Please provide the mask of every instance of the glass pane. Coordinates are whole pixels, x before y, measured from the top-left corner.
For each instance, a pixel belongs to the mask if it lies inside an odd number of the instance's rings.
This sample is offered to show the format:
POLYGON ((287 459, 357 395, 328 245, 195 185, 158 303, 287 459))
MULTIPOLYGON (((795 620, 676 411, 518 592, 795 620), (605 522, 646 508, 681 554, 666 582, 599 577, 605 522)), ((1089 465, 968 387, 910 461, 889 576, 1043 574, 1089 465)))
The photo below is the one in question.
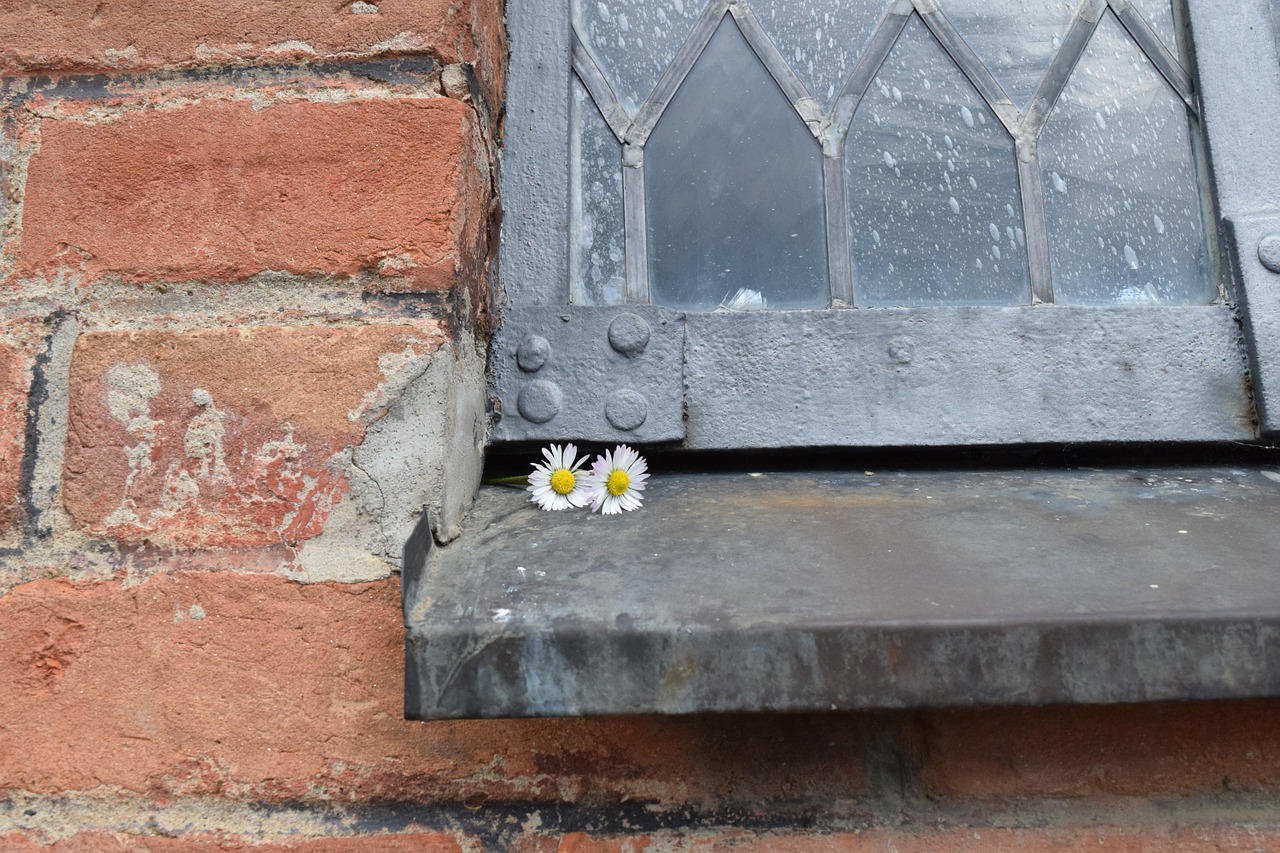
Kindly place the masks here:
POLYGON ((581 40, 588 45, 619 99, 633 116, 672 60, 705 6, 703 0, 573 0, 574 27, 581 40))
POLYGON ((862 306, 900 306, 934 304, 1011 305, 1029 302, 1028 273, 1013 141, 922 23, 913 17, 872 84, 851 125, 845 152, 855 274, 855 299, 862 306))
POLYGON ((1170 0, 1129 0, 1131 4, 1137 8, 1175 56, 1180 56, 1178 45, 1173 9, 1170 0))
POLYGON ((852 71, 885 7, 883 0, 757 0, 752 5, 761 24, 792 68, 819 102, 829 106, 852 71))
POLYGON ((943 0, 943 11, 1017 105, 1027 107, 1068 29, 1077 0, 943 0))
POLYGON ((582 83, 574 76, 572 80, 570 152, 570 275, 572 303, 591 305, 621 304, 624 300, 625 264, 620 147, 582 83))
POLYGON ((1206 304, 1218 295, 1211 278, 1191 141, 1191 130, 1187 108, 1131 40, 1118 21, 1107 12, 1048 120, 1039 143, 1056 302, 1089 304, 1136 301, 1206 304))
POLYGON ((830 301, 826 274, 825 227, 820 147, 750 48, 735 23, 726 16, 660 120, 645 147, 645 174, 651 289, 654 303, 690 310, 709 310, 734 297, 742 307, 760 307, 761 296, 769 307, 820 307, 830 301))

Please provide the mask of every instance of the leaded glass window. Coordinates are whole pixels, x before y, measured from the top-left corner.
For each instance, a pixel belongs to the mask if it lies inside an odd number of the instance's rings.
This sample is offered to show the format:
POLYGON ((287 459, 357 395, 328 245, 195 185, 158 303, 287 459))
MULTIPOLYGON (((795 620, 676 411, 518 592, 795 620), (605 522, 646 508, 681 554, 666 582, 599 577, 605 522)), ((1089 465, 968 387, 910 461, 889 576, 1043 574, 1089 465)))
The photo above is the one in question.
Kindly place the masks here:
POLYGON ((1196 104, 1172 6, 1162 0, 1082 0, 711 0, 572 0, 569 285, 572 304, 650 303, 685 310, 843 307, 1085 305, 1125 303, 1206 304, 1220 298, 1199 174, 1196 104))

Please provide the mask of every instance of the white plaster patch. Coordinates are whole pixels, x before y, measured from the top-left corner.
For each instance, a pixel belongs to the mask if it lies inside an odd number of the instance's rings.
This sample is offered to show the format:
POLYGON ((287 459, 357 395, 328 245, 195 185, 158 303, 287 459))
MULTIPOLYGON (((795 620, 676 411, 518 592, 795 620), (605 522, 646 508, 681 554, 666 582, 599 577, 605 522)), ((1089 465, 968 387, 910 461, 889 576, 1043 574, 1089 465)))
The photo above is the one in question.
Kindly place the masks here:
POLYGON ((372 47, 371 52, 377 53, 384 52, 420 52, 430 48, 420 34, 404 31, 388 39, 378 43, 372 47))
POLYGON ((198 460, 200 466, 195 476, 199 478, 212 478, 216 481, 230 483, 232 478, 226 462, 223 440, 226 432, 224 415, 214 406, 211 393, 204 389, 193 389, 192 399, 195 404, 202 407, 202 411, 189 421, 184 438, 184 451, 188 459, 198 460))
POLYGON ((134 45, 130 45, 123 49, 118 49, 108 48, 104 49, 104 54, 108 60, 115 64, 124 64, 136 58, 139 53, 134 45))
POLYGON ((299 40, 287 40, 269 45, 265 48, 264 53, 300 53, 316 54, 316 50, 309 43, 299 40))
POLYGON ((108 388, 107 405, 112 416, 124 426, 135 444, 123 448, 129 470, 125 482, 120 506, 108 516, 105 522, 109 526, 138 523, 138 517, 130 493, 137 477, 153 468, 152 455, 158 428, 164 422, 150 418, 150 402, 160 393, 160 380, 156 371, 146 364, 121 364, 114 365, 107 371, 106 382, 108 388))
POLYGON ((378 367, 384 378, 374 389, 365 393, 356 408, 349 410, 347 416, 352 423, 365 418, 372 412, 382 412, 393 400, 398 399, 409 385, 426 371, 434 352, 422 353, 428 346, 428 342, 418 339, 411 339, 402 351, 379 355, 378 367))

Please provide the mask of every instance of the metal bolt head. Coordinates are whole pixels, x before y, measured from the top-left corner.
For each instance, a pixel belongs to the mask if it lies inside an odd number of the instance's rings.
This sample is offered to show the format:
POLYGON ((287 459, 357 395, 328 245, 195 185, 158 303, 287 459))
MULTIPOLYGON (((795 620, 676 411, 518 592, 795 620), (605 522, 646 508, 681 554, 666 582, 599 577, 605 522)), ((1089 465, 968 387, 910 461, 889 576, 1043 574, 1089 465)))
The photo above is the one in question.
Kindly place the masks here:
POLYGON ((646 398, 637 391, 630 389, 620 389, 613 392, 606 401, 605 413, 609 423, 617 429, 623 431, 631 431, 642 425, 647 418, 648 406, 646 398))
POLYGON ((611 347, 620 354, 632 358, 642 353, 649 343, 651 329, 644 319, 633 313, 621 313, 612 320, 608 329, 608 337, 611 347))
POLYGON ((1258 246, 1258 257, 1263 266, 1271 272, 1280 273, 1280 234, 1272 234, 1263 237, 1258 246))
POLYGON ((526 385, 520 392, 517 399, 517 409, 524 418, 533 423, 545 423, 554 418, 562 406, 563 398, 561 390, 557 384, 548 380, 535 380, 526 385))
POLYGON ((551 350, 551 345, 547 339, 538 335, 528 335, 522 341, 517 351, 517 364, 522 371, 533 373, 540 369, 548 360, 551 350))

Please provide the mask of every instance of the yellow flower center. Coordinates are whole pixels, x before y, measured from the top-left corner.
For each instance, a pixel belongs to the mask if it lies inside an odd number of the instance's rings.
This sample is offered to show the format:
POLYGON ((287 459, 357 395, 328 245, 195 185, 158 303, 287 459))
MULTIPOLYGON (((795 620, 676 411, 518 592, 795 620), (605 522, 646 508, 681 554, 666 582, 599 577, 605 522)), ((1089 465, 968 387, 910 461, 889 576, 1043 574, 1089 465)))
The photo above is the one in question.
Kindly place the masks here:
POLYGON ((609 476, 606 483, 607 492, 615 497, 620 496, 627 492, 630 484, 630 480, 628 474, 622 470, 615 470, 609 476))
POLYGON ((550 479, 550 484, 553 491, 560 495, 567 495, 575 488, 576 480, 574 473, 567 469, 561 468, 553 472, 550 479))

